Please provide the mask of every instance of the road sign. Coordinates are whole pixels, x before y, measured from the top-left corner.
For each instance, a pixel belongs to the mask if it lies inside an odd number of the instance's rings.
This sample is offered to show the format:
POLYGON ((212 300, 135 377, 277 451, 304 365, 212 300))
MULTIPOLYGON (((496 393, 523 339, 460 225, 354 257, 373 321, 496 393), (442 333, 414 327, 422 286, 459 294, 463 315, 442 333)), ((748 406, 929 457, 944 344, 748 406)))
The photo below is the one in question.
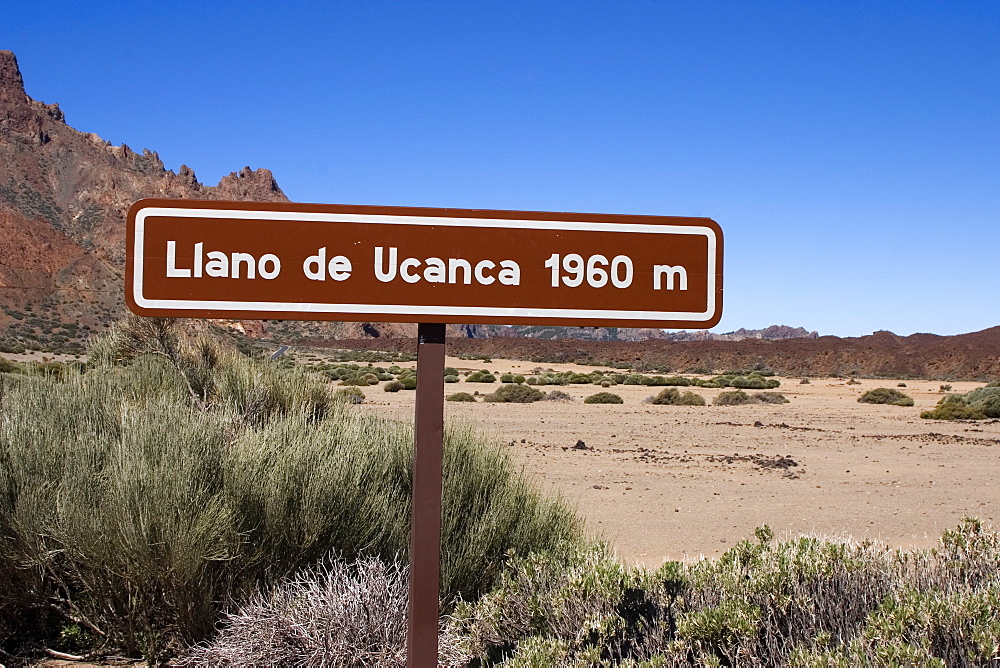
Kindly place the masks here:
POLYGON ((130 209, 127 228, 126 301, 132 311, 145 316, 235 319, 366 320, 418 323, 418 367, 424 380, 417 384, 407 647, 408 668, 436 667, 441 510, 445 324, 510 323, 598 326, 711 328, 721 319, 723 238, 719 226, 711 219, 593 214, 143 199, 130 209))
POLYGON ((177 200, 141 200, 130 209, 127 233, 127 303, 140 315, 232 319, 342 320, 407 322, 540 324, 643 327, 710 328, 721 319, 723 235, 717 223, 706 218, 270 203, 248 203, 177 200))

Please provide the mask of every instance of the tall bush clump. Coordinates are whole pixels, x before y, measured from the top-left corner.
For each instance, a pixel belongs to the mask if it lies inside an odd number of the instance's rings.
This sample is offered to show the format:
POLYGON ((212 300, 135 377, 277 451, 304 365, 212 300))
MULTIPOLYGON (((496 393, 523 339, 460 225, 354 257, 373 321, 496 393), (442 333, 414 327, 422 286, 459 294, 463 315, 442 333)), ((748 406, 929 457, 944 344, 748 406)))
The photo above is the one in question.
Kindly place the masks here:
MULTIPOLYGON (((222 609, 335 552, 350 561, 363 554, 389 561, 405 557, 408 548, 413 426, 359 413, 332 398, 325 379, 263 361, 253 361, 202 342, 187 343, 166 323, 131 319, 94 344, 95 368, 81 376, 3 376, 0 392, 0 596, 0 637, 0 644, 30 640, 57 649, 99 649, 161 660, 180 644, 202 640, 213 631, 222 609)), ((580 540, 578 521, 562 501, 544 499, 520 476, 498 443, 486 442, 468 427, 452 427, 445 432, 444 461, 442 596, 473 599, 491 586, 507 556, 548 548, 562 540, 580 540)))
POLYGON ((975 419, 996 418, 1000 417, 1000 382, 996 382, 964 394, 949 395, 940 400, 935 408, 921 413, 921 417, 927 419, 975 419))
POLYGON ((914 403, 912 398, 896 389, 890 388, 875 388, 864 393, 857 402, 877 404, 887 404, 899 406, 913 406, 914 403))

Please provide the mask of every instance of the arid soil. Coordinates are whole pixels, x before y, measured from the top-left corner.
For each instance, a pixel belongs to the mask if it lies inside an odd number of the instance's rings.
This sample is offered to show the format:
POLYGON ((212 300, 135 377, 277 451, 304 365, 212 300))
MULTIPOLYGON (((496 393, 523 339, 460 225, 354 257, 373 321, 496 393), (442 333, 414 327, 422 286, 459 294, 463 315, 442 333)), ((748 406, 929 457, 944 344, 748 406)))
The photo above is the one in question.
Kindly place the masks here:
MULTIPOLYGON (((943 530, 955 526, 963 515, 973 515, 989 523, 1000 518, 1000 488, 995 484, 1000 456, 1000 421, 942 422, 919 419, 919 412, 935 405, 942 396, 940 382, 906 380, 902 390, 914 398, 915 407, 861 404, 856 398, 872 387, 897 387, 897 381, 861 379, 857 386, 839 378, 814 378, 802 385, 799 378, 782 378, 779 389, 791 402, 779 405, 681 407, 651 405, 642 401, 662 388, 620 385, 609 389, 623 397, 624 405, 586 405, 581 399, 602 389, 590 384, 539 388, 565 390, 575 401, 520 404, 446 402, 447 419, 470 421, 497 435, 542 487, 570 498, 593 531, 612 542, 625 562, 656 566, 666 559, 691 559, 719 554, 767 523, 779 537, 805 533, 879 540, 893 546, 933 546, 943 530), (582 440, 587 449, 572 447, 582 440)), ((414 392, 385 393, 373 385, 361 409, 406 418, 413 415, 414 392)), ((486 364, 449 358, 447 364, 462 369, 527 372, 538 366, 560 370, 592 367, 499 360, 486 364)), ((447 383, 446 391, 492 392, 500 384, 447 383)), ((953 392, 970 391, 982 383, 953 382, 953 392)), ((720 389, 681 388, 699 392, 710 402, 720 389)))

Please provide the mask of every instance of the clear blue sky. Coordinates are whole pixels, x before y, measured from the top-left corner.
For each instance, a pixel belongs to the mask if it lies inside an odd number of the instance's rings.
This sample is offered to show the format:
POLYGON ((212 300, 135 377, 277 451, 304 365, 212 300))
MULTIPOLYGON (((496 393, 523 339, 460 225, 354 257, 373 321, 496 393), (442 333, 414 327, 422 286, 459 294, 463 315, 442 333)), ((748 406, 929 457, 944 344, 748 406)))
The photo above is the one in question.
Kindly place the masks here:
POLYGON ((71 126, 132 147, 157 150, 169 169, 186 162, 207 185, 244 165, 270 168, 291 200, 313 202, 708 216, 720 222, 727 236, 725 316, 717 331, 788 323, 848 337, 885 329, 900 332, 968 333, 1000 322, 1000 2, 252 2, 7 2, 0 9, 0 47, 16 52, 31 97, 61 105, 71 126))

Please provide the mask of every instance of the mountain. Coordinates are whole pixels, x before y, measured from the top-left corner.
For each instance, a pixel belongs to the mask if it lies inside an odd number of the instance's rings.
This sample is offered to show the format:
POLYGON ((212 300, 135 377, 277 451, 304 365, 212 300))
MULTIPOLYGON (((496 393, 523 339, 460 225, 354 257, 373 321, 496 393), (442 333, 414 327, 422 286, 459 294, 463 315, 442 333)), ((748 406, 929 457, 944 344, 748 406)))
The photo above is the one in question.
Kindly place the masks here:
POLYGON ((702 340, 737 341, 749 338, 768 340, 775 340, 791 338, 814 338, 818 336, 817 332, 798 327, 794 328, 782 325, 776 325, 758 330, 741 329, 723 334, 717 334, 705 331, 685 331, 671 332, 650 328, 630 328, 602 327, 593 328, 550 326, 539 326, 517 325, 513 326, 491 325, 466 325, 460 327, 457 335, 473 338, 507 337, 545 339, 561 339, 566 338, 593 341, 626 341, 630 342, 657 339, 676 341, 698 341, 702 340))
MULTIPOLYGON (((472 359, 493 358, 513 358, 542 364, 570 362, 604 367, 669 372, 709 373, 732 369, 767 368, 787 376, 851 376, 901 378, 909 377, 948 380, 1000 380, 1000 326, 977 332, 953 336, 918 334, 903 337, 886 331, 860 337, 842 338, 833 336, 788 338, 773 340, 751 337, 736 341, 715 340, 677 341, 662 339, 614 342, 514 337, 454 338, 448 341, 448 354, 472 359)), ((416 346, 414 339, 376 340, 369 339, 328 343, 341 348, 413 352, 416 346)))
MULTIPOLYGON (((31 349, 79 352, 89 333, 100 330, 125 313, 123 281, 126 213, 133 202, 144 197, 277 202, 289 201, 269 170, 244 168, 221 179, 217 186, 204 186, 189 167, 181 165, 177 172, 166 169, 156 152, 145 149, 138 153, 125 144, 116 147, 92 133, 81 132, 70 126, 58 104, 46 104, 28 97, 14 53, 0 50, 0 351, 31 349)), ((256 321, 227 324, 256 336, 281 336, 285 329, 298 336, 414 335, 416 326, 363 323, 265 323, 256 321)))

